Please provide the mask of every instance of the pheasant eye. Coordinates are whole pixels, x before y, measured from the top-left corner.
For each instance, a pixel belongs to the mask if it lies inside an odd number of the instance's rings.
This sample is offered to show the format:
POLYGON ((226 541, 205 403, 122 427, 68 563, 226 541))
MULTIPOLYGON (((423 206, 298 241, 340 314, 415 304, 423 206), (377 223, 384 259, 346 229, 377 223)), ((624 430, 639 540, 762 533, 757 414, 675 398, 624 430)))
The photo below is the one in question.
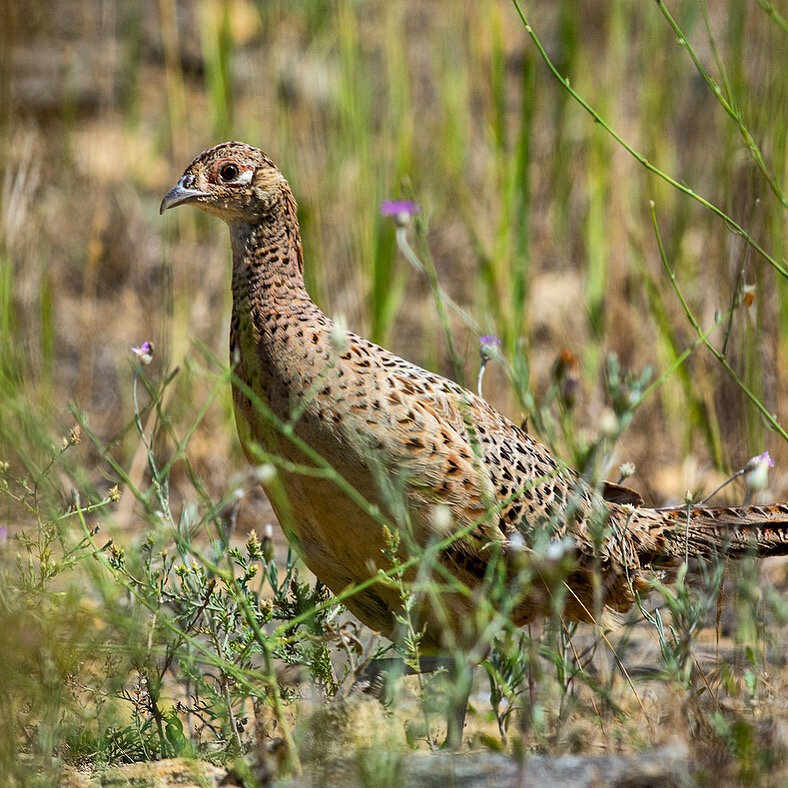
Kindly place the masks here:
POLYGON ((225 181, 230 181, 234 180, 238 177, 239 173, 239 168, 234 164, 226 164, 221 168, 220 173, 221 178, 225 181))

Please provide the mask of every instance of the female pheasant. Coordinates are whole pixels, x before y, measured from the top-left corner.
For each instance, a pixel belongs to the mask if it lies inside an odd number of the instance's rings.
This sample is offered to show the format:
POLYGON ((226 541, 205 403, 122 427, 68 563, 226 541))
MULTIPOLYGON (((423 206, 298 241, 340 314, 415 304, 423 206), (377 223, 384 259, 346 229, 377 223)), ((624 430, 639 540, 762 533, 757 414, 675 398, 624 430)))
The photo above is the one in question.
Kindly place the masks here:
MULTIPOLYGON (((390 568, 394 549, 404 561, 428 545, 441 544, 435 579, 447 587, 446 577, 455 578, 467 589, 422 599, 416 612, 424 632, 421 648, 445 648, 447 635, 455 642, 471 635, 478 590, 494 557, 509 563, 514 545, 531 547, 539 535, 571 543, 575 560, 565 579, 564 615, 573 620, 589 620, 601 606, 617 611, 629 609, 650 568, 714 553, 772 555, 788 553, 788 504, 726 508, 644 508, 631 490, 606 497, 552 457, 548 450, 481 399, 455 383, 412 364, 361 337, 339 328, 313 303, 304 285, 302 251, 295 201, 289 185, 271 160, 256 147, 229 141, 199 154, 161 204, 161 211, 190 202, 228 223, 231 238, 233 307, 230 346, 236 381, 233 392, 238 432, 249 459, 276 458, 278 489, 267 489, 278 518, 311 570, 335 593, 364 583, 345 603, 362 622, 394 639, 402 602, 398 585, 377 580, 378 570, 390 568), (320 471, 319 454, 347 484, 320 471)), ((513 617, 519 625, 555 612, 548 582, 533 582, 515 599, 513 617)))

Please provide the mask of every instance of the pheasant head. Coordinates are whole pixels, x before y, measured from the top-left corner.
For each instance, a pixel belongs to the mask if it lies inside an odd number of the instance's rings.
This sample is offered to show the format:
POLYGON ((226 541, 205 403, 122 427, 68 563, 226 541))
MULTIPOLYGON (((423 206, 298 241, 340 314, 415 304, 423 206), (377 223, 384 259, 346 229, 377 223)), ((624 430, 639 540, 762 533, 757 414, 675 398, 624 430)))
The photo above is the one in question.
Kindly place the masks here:
POLYGON ((219 217, 231 226, 241 224, 255 225, 264 221, 267 216, 295 204, 288 184, 273 162, 258 148, 239 142, 226 142, 209 149, 197 156, 187 168, 177 183, 164 197, 160 206, 160 214, 169 208, 192 202, 205 211, 219 217))

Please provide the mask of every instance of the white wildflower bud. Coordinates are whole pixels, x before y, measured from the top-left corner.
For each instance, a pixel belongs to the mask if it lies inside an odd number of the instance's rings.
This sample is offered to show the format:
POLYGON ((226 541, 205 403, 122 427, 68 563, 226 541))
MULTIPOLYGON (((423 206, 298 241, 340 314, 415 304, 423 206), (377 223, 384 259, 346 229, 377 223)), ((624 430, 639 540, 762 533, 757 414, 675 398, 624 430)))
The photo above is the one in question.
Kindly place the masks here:
POLYGON ((752 307, 754 306, 756 298, 756 285, 744 285, 741 294, 742 304, 744 305, 748 312, 752 311, 752 307))
POLYGON ((610 408, 605 408, 600 417, 599 422, 599 432, 606 437, 611 438, 615 437, 618 433, 619 425, 618 419, 614 411, 610 408))
POLYGON ((272 482, 276 478, 277 472, 275 466, 269 463, 267 463, 257 467, 254 472, 254 476, 260 483, 265 484, 272 482))
POLYGON ((753 492, 765 489, 768 485, 768 470, 774 466, 774 462, 771 458, 768 452, 764 453, 750 459, 744 468, 744 477, 746 485, 749 491, 753 492))
POLYGON ((261 545, 261 549, 264 560, 269 564, 274 558, 273 535, 273 528, 271 524, 265 524, 263 531, 263 537, 261 545))
POLYGON ((631 477, 635 473, 636 467, 633 462, 628 461, 623 463, 619 466, 619 472, 621 480, 631 477))
POLYGON ((442 504, 439 504, 433 507, 432 514, 432 525, 436 533, 441 534, 446 534, 450 529, 453 520, 451 511, 449 507, 442 504))
POLYGON ((551 561, 559 561, 565 556, 573 551, 575 547, 574 541, 570 538, 566 537, 564 539, 549 542, 545 551, 545 557, 551 561))
POLYGON ((509 539, 509 548, 512 552, 519 553, 524 551, 526 547, 525 539, 519 531, 515 531, 509 539))
POLYGON ((340 314, 334 318, 334 323, 330 335, 330 342, 334 350, 338 353, 342 353, 346 351, 348 347, 347 332, 347 325, 344 315, 340 314))

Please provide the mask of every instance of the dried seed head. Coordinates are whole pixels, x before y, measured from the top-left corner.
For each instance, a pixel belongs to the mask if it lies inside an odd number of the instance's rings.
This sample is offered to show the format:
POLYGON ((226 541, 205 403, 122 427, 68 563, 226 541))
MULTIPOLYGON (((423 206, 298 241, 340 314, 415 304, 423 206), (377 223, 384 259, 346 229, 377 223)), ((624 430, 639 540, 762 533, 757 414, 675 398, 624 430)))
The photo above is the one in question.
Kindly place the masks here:
POLYGON ((250 560, 255 561, 263 560, 263 552, 261 548, 261 543, 255 531, 251 531, 247 537, 246 546, 246 550, 250 560))

